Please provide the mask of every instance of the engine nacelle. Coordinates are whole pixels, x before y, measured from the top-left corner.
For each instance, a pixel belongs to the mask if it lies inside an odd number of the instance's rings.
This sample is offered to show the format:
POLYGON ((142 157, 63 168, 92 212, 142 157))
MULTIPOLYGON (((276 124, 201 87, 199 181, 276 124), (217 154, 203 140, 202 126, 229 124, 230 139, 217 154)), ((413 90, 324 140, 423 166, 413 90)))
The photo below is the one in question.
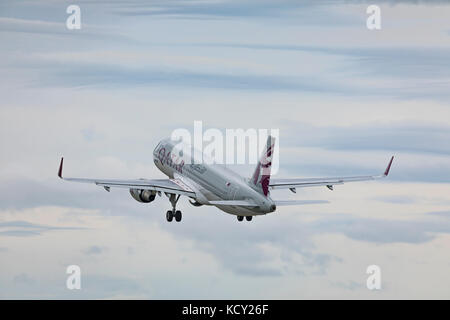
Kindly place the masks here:
POLYGON ((156 191, 149 190, 135 189, 131 189, 129 190, 131 195, 136 201, 144 203, 148 203, 153 201, 155 199, 156 195, 156 191))

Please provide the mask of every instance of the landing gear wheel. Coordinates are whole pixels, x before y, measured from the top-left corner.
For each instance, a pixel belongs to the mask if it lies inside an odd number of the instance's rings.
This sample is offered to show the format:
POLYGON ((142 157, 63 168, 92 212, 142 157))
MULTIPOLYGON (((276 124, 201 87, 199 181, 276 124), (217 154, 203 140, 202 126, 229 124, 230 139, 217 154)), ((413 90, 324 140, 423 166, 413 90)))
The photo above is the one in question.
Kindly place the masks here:
POLYGON ((166 214, 166 218, 168 222, 171 222, 173 219, 173 212, 170 210, 168 210, 166 214))
POLYGON ((182 218, 181 211, 176 211, 176 205, 180 197, 180 195, 165 193, 172 205, 172 210, 167 211, 166 216, 167 221, 170 222, 172 221, 174 217, 177 222, 181 221, 181 216, 182 218))
POLYGON ((252 216, 247 216, 245 217, 247 221, 252 221, 252 216))
POLYGON ((242 216, 237 216, 237 220, 239 221, 243 221, 244 217, 242 216))
POLYGON ((182 220, 182 215, 181 211, 177 210, 175 213, 175 219, 178 223, 179 222, 182 220))

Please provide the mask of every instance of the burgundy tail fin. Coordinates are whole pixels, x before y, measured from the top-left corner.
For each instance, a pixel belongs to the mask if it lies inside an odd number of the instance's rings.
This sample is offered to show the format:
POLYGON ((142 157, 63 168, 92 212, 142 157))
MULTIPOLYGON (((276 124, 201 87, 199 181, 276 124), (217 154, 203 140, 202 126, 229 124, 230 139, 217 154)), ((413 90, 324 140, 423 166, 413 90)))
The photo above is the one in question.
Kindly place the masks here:
POLYGON ((266 196, 268 196, 272 162, 274 151, 275 138, 271 136, 268 136, 266 146, 262 153, 261 157, 259 161, 251 179, 250 183, 257 187, 266 196))

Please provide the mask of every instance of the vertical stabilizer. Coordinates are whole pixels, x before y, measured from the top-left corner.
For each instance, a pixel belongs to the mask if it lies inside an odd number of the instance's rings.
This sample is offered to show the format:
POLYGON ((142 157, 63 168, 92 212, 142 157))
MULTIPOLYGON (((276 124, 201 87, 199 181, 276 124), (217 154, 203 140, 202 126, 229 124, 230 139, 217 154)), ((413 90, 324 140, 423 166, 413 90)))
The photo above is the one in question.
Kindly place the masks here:
POLYGON ((268 136, 267 142, 250 181, 250 183, 263 193, 266 197, 269 193, 269 187, 271 171, 272 161, 274 152, 274 148, 275 138, 271 136, 268 136))

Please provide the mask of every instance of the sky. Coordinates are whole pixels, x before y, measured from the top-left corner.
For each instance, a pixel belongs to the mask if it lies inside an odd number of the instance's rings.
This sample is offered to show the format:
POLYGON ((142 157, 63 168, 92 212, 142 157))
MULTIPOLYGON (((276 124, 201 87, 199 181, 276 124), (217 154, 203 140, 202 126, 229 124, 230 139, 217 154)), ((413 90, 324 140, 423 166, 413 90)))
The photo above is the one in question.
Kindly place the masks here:
MULTIPOLYGON (((147 1, 135 0, 21 1, 5 0, 0 3, 0 202, 0 299, 64 299, 450 299, 450 26, 448 1, 374 1, 381 9, 381 30, 368 30, 366 25, 368 1, 236 1, 147 1), (280 152, 278 178, 381 174, 391 156, 396 156, 388 179, 336 186, 334 192, 324 188, 299 189, 295 195, 283 189, 271 192, 274 199, 329 199, 329 204, 278 208, 275 213, 239 223, 236 218, 213 207, 192 207, 184 197, 177 206, 184 212, 182 223, 166 223, 165 213, 171 206, 164 196, 149 204, 135 202, 126 190, 111 190, 110 194, 96 186, 67 183, 56 178, 60 156, 65 156, 64 175, 101 178, 166 178, 153 164, 152 152, 158 142, 179 127, 191 130, 198 119, 205 128, 231 129, 240 128, 279 128, 280 152), (77 264, 81 269, 81 290, 66 289, 66 267, 77 264), (81 30, 66 29, 67 7, 75 3, 81 8, 81 30), (371 265, 380 266, 382 289, 368 290, 366 268, 371 265)), ((250 177, 251 167, 231 168, 250 177)))

